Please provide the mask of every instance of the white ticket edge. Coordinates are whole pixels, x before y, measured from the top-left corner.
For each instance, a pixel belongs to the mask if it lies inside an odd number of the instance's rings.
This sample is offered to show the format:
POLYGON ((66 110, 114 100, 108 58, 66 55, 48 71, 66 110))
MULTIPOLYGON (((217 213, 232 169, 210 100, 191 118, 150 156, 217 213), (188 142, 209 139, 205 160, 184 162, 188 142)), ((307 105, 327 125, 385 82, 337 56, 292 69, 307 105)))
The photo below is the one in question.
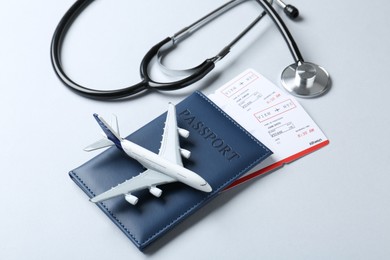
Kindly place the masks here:
POLYGON ((272 151, 272 155, 242 177, 233 183, 230 188, 263 174, 272 171, 321 148, 329 144, 329 141, 322 131, 295 98, 289 94, 283 91, 253 69, 248 69, 224 85, 208 96, 211 100, 238 123, 272 151))

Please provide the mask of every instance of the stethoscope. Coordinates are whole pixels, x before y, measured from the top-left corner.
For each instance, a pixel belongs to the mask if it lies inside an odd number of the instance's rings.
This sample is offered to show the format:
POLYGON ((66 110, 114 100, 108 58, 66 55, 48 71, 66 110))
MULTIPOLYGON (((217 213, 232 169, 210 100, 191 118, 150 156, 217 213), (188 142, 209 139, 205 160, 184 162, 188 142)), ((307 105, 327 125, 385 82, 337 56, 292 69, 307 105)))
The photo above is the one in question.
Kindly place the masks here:
MULTIPOLYGON (((77 17, 93 0, 77 0, 65 14, 59 23, 53 35, 51 47, 51 58, 54 69, 59 78, 64 84, 77 93, 89 98, 105 100, 121 99, 133 96, 141 92, 152 89, 164 91, 181 89, 201 79, 205 76, 214 68, 216 63, 226 56, 234 45, 249 31, 267 14, 271 17, 286 41, 295 62, 289 66, 281 73, 281 81, 284 88, 293 95, 301 97, 314 97, 324 94, 330 87, 330 78, 328 72, 321 67, 313 63, 305 62, 291 34, 283 21, 272 6, 272 0, 256 0, 265 10, 232 41, 226 46, 215 56, 207 59, 197 66, 189 69, 179 70, 169 69, 162 64, 163 57, 176 44, 188 36, 193 32, 230 9, 247 0, 231 0, 192 24, 182 29, 171 37, 168 37, 155 45, 147 52, 140 64, 140 73, 141 81, 134 85, 120 89, 112 90, 100 90, 84 87, 70 79, 65 72, 61 63, 61 47, 67 31, 73 22, 77 17), (156 58, 164 71, 170 74, 185 76, 182 79, 170 82, 159 82, 152 79, 148 70, 149 65, 154 58, 156 58)), ((277 5, 282 7, 284 11, 289 17, 293 19, 297 17, 299 13, 297 9, 291 5, 287 5, 281 0, 276 0, 277 5)))

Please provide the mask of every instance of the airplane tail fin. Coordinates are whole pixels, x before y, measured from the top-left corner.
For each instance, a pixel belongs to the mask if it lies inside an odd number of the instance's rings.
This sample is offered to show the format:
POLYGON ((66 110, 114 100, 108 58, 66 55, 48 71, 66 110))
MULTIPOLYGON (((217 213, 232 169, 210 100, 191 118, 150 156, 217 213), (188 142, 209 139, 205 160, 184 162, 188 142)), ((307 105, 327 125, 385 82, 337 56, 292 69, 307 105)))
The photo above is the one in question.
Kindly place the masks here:
POLYGON ((111 126, 100 116, 98 114, 94 114, 94 116, 99 125, 102 129, 105 135, 106 136, 102 139, 90 145, 83 150, 87 151, 91 151, 107 147, 114 145, 118 147, 118 148, 122 150, 121 141, 122 139, 119 134, 119 129, 118 122, 116 116, 113 116, 113 117, 112 126, 111 126), (116 130, 115 130, 111 127, 115 125, 116 130))

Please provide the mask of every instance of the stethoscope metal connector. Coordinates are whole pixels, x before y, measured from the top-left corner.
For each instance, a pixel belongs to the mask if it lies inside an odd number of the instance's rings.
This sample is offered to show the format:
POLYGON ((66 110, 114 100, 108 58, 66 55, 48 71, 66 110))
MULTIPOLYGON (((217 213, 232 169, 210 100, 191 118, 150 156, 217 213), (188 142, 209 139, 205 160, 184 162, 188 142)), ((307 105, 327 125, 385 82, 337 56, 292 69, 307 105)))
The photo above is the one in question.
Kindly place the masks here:
POLYGON ((300 62, 289 65, 282 73, 281 76, 281 81, 284 88, 291 94, 298 97, 307 98, 316 97, 321 95, 328 91, 330 87, 330 77, 328 72, 323 68, 315 64, 308 62, 298 61, 300 62))

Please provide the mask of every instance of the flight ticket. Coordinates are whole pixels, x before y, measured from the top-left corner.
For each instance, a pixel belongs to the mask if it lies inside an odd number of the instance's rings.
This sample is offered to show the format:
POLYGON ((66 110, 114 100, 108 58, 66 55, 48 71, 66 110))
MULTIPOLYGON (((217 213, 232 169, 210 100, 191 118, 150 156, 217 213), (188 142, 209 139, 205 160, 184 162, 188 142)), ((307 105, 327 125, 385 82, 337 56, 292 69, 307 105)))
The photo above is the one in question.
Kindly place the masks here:
POLYGON ((208 96, 211 100, 256 138, 273 151, 273 155, 266 159, 253 170, 237 181, 232 186, 239 184, 247 180, 280 167, 316 150, 329 144, 329 141, 322 131, 293 96, 283 91, 253 69, 249 69, 244 72, 208 96))

